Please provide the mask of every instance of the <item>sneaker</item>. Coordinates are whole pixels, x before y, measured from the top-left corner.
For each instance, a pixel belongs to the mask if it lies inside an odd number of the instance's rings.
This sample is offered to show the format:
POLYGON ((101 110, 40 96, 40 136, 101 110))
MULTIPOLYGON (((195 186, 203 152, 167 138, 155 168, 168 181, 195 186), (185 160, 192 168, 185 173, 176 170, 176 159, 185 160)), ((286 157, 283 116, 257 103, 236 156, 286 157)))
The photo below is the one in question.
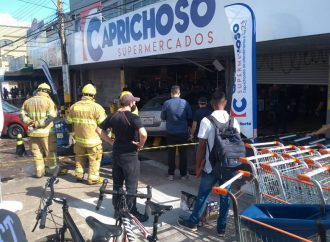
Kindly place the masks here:
POLYGON ((174 175, 168 175, 168 179, 169 181, 173 181, 174 179, 174 175))
POLYGON ((101 177, 100 177, 96 180, 89 180, 87 181, 88 185, 93 185, 102 184, 104 179, 101 177))
POLYGON ((188 175, 184 175, 186 176, 181 176, 181 178, 179 179, 184 180, 188 180, 189 179, 188 175))
POLYGON ((218 236, 222 238, 226 237, 225 236, 225 229, 217 229, 218 236))
POLYGON ((191 231, 197 231, 197 225, 192 223, 187 219, 179 219, 177 222, 177 224, 181 227, 185 229, 187 229, 191 231))
POLYGON ((133 214, 131 215, 133 215, 141 222, 146 222, 149 218, 149 216, 145 214, 141 214, 140 212, 136 211, 131 213, 133 214))

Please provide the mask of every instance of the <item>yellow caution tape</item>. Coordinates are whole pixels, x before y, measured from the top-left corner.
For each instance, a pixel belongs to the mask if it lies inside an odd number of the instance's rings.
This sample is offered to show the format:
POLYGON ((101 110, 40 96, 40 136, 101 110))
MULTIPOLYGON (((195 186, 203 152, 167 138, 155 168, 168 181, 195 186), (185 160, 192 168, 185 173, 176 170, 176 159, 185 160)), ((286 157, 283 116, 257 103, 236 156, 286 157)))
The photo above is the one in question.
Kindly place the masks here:
MULTIPOLYGON (((140 150, 141 151, 147 151, 163 149, 169 148, 182 147, 187 146, 185 147, 198 145, 198 143, 196 142, 194 143, 177 144, 160 146, 151 147, 147 147, 140 150)), ((75 155, 61 156, 57 156, 48 158, 44 158, 44 159, 51 160, 56 160, 58 159, 60 161, 66 158, 71 158, 87 156, 95 154, 95 153, 91 154, 75 155)), ((31 159, 19 159, 15 161, 8 161, 10 162, 14 162, 16 166, 17 163, 29 163, 33 162, 33 157, 29 158, 31 159)), ((288 133, 290 134, 285 134, 273 135, 258 137, 259 139, 262 138, 278 137, 288 135, 293 133, 288 133)), ((108 151, 106 152, 102 152, 96 154, 112 154, 112 151, 108 151)), ((294 134, 303 134, 312 132, 310 131, 305 131, 303 132, 298 132, 294 134)), ((1 164, 0 167, 3 167, 3 162, 0 163, 1 164)), ((246 138, 242 140, 248 140, 250 139, 246 138)))

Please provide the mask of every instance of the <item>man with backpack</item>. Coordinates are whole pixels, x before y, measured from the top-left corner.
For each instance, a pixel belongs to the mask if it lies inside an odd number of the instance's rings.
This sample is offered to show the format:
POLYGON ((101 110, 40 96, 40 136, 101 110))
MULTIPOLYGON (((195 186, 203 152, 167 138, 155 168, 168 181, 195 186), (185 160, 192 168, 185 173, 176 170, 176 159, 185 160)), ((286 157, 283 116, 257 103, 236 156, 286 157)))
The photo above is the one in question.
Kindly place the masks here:
MULTIPOLYGON (((234 174, 239 164, 239 156, 245 156, 245 151, 244 144, 240 138, 240 128, 237 120, 230 117, 225 109, 227 102, 224 92, 216 91, 212 96, 211 104, 214 110, 212 114, 202 119, 198 133, 199 143, 196 156, 196 176, 201 178, 198 195, 192 213, 189 218, 179 218, 178 225, 193 231, 197 230, 197 226, 204 212, 206 205, 208 196, 213 186, 217 183, 222 184, 231 178, 234 174)), ((220 196, 219 216, 217 222, 217 232, 220 236, 224 236, 225 232, 227 216, 229 208, 229 200, 228 196, 220 196)))

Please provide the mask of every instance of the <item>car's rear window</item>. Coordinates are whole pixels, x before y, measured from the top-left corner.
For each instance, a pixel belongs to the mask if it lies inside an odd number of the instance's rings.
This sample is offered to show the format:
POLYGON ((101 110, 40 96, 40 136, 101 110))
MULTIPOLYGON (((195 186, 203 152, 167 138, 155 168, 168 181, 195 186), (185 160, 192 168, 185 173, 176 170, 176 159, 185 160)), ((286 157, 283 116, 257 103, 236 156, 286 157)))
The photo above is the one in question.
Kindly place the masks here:
POLYGON ((170 96, 162 96, 164 97, 159 97, 153 98, 146 103, 141 109, 141 111, 159 111, 161 110, 163 105, 166 100, 170 99, 170 96))
POLYGON ((3 111, 7 113, 12 113, 19 112, 19 109, 15 106, 11 104, 7 103, 9 102, 4 102, 2 103, 3 109, 3 111))

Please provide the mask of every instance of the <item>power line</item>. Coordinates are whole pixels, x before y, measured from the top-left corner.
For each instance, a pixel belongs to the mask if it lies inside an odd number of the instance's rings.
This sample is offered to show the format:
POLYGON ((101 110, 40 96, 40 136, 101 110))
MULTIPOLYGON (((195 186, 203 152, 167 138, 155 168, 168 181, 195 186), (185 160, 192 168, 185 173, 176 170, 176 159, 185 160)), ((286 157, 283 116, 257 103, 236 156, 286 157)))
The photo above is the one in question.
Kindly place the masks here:
MULTIPOLYGON (((18 39, 11 43, 12 44, 19 41, 23 40, 36 35, 46 30, 48 28, 45 28, 39 31, 26 36, 26 37, 24 36, 18 39)), ((108 7, 104 7, 104 8, 96 13, 93 13, 85 16, 84 19, 89 19, 88 17, 105 12, 110 10, 110 8, 108 7)), ((123 6, 125 6, 132 3, 140 1, 141 0, 133 0, 117 6, 115 8, 119 9, 123 6)), ((79 10, 88 6, 90 6, 97 2, 94 2, 92 3, 79 8, 75 9, 76 10, 74 11, 79 10)), ((68 21, 64 21, 64 23, 71 23, 75 20, 66 20, 68 21)), ((52 22, 57 18, 52 19, 54 20, 49 21, 46 25, 52 22)), ((8 45, 10 45, 9 44, 2 46, 4 47, 8 45)), ((77 31, 73 31, 71 32, 75 32, 77 31)), ((29 41, 28 39, 27 42, 29 41)))
POLYGON ((35 3, 30 2, 25 0, 16 0, 19 1, 24 2, 29 4, 37 6, 42 7, 53 10, 56 10, 56 8, 51 8, 47 6, 35 3))

